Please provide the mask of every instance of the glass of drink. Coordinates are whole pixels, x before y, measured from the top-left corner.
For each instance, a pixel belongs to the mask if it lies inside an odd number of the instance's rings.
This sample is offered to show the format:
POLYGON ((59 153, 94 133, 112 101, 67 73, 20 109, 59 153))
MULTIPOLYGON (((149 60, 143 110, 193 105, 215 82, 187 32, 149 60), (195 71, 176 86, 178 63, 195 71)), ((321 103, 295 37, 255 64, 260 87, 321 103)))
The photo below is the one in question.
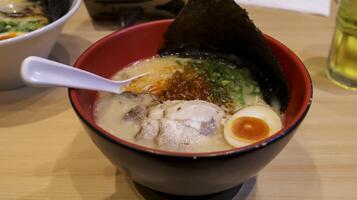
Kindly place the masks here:
POLYGON ((336 28, 329 55, 328 62, 327 73, 329 78, 335 83, 343 88, 357 91, 357 0, 341 0, 340 3, 336 21, 336 28))

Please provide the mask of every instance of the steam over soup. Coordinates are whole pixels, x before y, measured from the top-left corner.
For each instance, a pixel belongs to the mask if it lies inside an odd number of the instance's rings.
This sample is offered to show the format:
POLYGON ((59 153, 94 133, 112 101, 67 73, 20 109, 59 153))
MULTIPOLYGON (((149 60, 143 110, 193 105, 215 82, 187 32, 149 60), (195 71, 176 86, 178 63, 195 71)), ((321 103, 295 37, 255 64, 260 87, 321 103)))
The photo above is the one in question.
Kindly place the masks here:
POLYGON ((234 147, 242 147, 267 138, 281 129, 281 121, 278 107, 274 109, 264 102, 260 88, 247 69, 239 68, 228 62, 217 59, 204 59, 182 58, 174 56, 156 57, 138 62, 118 72, 112 79, 121 80, 145 73, 149 74, 134 81, 124 88, 125 92, 119 95, 103 93, 99 95, 95 108, 95 120, 102 128, 118 137, 147 147, 171 151, 188 152, 206 152, 230 149, 234 147))

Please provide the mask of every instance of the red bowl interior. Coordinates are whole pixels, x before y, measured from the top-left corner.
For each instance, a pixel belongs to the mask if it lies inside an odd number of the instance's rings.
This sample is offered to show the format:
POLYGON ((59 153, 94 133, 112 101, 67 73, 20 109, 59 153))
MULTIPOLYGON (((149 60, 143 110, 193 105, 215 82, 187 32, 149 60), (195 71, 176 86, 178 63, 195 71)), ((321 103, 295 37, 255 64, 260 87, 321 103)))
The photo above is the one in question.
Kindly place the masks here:
MULTIPOLYGON (((265 35, 265 39, 271 47, 274 54, 279 61, 287 78, 290 89, 291 99, 289 103, 285 114, 284 127, 281 131, 263 141, 242 148, 238 148, 225 151, 204 153, 180 153, 151 149, 123 140, 107 132, 95 124, 93 113, 93 106, 96 98, 97 92, 85 90, 71 89, 69 93, 72 104, 74 108, 84 122, 99 133, 111 140, 118 143, 135 149, 153 153, 180 156, 208 156, 224 154, 240 151, 242 152, 248 150, 261 147, 261 144, 268 144, 290 132, 302 121, 310 106, 312 98, 312 83, 309 75, 304 65, 294 53, 281 43, 269 36, 265 35)), ((104 77, 109 78, 122 68, 133 62, 156 55, 158 49, 163 45, 163 35, 172 20, 163 20, 142 24, 113 33, 98 41, 82 54, 75 64, 76 68, 77 67, 104 77)))

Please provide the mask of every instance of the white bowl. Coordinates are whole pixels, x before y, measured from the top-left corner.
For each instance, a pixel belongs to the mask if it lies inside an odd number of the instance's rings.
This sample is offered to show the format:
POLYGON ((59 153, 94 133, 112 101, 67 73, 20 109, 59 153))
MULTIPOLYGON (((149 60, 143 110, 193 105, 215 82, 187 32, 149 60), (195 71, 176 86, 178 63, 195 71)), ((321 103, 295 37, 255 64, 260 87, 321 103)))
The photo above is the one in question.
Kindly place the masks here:
POLYGON ((33 56, 48 57, 58 37, 62 30, 64 25, 70 18, 79 8, 82 0, 72 0, 72 4, 69 10, 65 15, 53 22, 39 29, 24 35, 0 41, 0 90, 6 90, 18 88, 24 85, 20 77, 20 67, 22 62, 25 58, 29 56, 33 56))

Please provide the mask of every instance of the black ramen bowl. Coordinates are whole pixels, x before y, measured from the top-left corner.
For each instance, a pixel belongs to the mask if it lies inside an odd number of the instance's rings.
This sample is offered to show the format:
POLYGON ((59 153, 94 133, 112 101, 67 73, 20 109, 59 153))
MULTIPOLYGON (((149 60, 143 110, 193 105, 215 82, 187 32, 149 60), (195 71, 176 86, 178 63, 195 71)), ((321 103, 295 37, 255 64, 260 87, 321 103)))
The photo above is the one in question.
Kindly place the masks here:
MULTIPOLYGON (((312 98, 312 82, 304 65, 294 53, 281 43, 269 36, 265 35, 265 39, 271 47, 274 54, 282 65, 283 71, 287 78, 290 90, 291 99, 286 110, 283 129, 265 140, 242 148, 237 148, 224 151, 204 153, 179 153, 147 148, 121 139, 104 130, 95 123, 93 109, 97 93, 92 91, 73 89, 69 89, 69 95, 73 108, 93 141, 109 160, 121 171, 131 178, 134 182, 152 190, 164 193, 183 196, 199 196, 217 193, 237 187, 264 168, 287 144, 308 112, 312 98)), ((116 32, 98 41, 82 54, 75 64, 76 67, 86 70, 104 77, 109 78, 122 68, 133 62, 156 55, 157 51, 163 44, 163 35, 172 20, 164 20, 139 25, 116 32)))

